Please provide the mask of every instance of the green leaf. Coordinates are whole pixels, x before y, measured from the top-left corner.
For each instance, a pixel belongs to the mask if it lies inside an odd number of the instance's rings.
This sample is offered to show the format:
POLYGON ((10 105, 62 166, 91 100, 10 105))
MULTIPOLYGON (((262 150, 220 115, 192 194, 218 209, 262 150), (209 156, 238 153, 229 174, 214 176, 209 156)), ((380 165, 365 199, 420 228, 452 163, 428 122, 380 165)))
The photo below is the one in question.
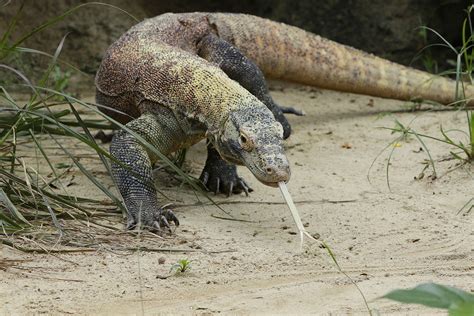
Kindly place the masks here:
POLYGON ((474 303, 472 302, 468 302, 454 307, 449 310, 449 315, 452 316, 470 316, 474 315, 474 303))
MULTIPOLYGON (((404 289, 400 289, 392 291, 382 297, 404 303, 417 304, 425 305, 425 306, 437 308, 448 309, 454 313, 466 311, 469 311, 469 308, 474 308, 474 295, 464 291, 451 287, 433 283, 427 283, 416 286, 415 288, 406 290, 404 289)), ((455 315, 473 315, 471 314, 452 314, 455 315)))

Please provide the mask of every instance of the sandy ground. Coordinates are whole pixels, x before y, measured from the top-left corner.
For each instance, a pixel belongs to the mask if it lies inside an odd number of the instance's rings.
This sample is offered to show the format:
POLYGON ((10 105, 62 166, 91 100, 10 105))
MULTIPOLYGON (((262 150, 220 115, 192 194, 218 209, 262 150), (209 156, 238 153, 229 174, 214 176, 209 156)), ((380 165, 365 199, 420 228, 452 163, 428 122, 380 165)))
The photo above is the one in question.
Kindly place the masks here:
MULTIPOLYGON (((473 166, 456 167, 456 161, 447 159, 450 148, 438 142, 426 141, 437 167, 438 179, 432 180, 430 170, 426 170, 422 179, 415 179, 423 170, 427 152, 419 150, 420 144, 413 137, 398 143, 391 162, 390 174, 391 192, 387 187, 385 170, 390 147, 375 163, 367 177, 370 166, 381 150, 397 136, 376 127, 394 127, 394 118, 422 133, 439 136, 439 123, 445 127, 466 129, 465 114, 452 112, 400 112, 383 116, 383 112, 407 109, 403 102, 340 93, 293 85, 275 84, 272 93, 278 102, 304 109, 306 117, 290 117, 295 132, 287 143, 287 152, 292 165, 292 177, 289 188, 309 232, 319 234, 332 248, 341 266, 356 282, 367 298, 371 309, 382 314, 429 315, 443 312, 414 305, 403 305, 377 298, 393 289, 411 287, 423 282, 433 281, 474 291, 474 213, 458 212, 474 195, 473 166)), ((256 181, 247 170, 240 168, 240 172, 256 191, 249 196, 215 197, 225 210, 241 221, 225 220, 217 217, 229 217, 214 206, 196 204, 197 198, 190 188, 166 185, 167 177, 157 178, 157 184, 165 193, 178 201, 176 211, 182 223, 174 235, 163 242, 177 248, 195 250, 187 253, 114 252, 102 250, 92 253, 48 255, 26 254, 0 245, 3 258, 29 260, 0 272, 0 314, 77 314, 361 314, 368 313, 356 288, 335 267, 325 250, 307 243, 304 253, 298 250, 299 239, 289 212, 278 189, 266 187, 256 181), (163 279, 174 262, 186 258, 191 260, 192 268, 189 272, 163 279), (160 257, 166 260, 164 264, 159 264, 160 257)), ((186 166, 198 176, 205 158, 205 147, 200 143, 191 150, 186 166)), ((85 196, 99 196, 77 172, 75 193, 85 196)), ((97 176, 111 187, 111 179, 98 169, 97 176)), ((156 238, 158 247, 164 243, 156 238)))

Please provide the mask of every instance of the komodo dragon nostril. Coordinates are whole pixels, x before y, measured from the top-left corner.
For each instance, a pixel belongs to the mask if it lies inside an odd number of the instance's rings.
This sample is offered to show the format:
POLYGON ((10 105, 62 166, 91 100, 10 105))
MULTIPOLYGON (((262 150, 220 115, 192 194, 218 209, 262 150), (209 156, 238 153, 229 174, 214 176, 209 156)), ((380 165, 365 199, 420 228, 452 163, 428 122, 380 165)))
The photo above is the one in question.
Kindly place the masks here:
POLYGON ((265 169, 267 174, 271 175, 275 173, 275 171, 272 167, 268 167, 265 169))

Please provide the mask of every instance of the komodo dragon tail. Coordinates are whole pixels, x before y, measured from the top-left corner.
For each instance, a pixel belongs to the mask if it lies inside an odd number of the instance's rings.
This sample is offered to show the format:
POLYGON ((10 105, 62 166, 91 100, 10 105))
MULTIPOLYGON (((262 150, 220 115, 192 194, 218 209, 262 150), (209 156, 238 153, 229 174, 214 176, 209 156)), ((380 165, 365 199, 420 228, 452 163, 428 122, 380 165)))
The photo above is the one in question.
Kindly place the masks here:
MULTIPOLYGON (((258 65, 267 77, 277 79, 282 79, 335 90, 403 100, 423 99, 435 101, 444 104, 453 104, 456 99, 456 81, 400 65, 353 48, 340 44, 305 31, 295 27, 253 16, 241 14, 217 14, 209 15, 209 20, 220 37, 236 46, 248 57, 258 65)), ((464 85, 464 91, 470 105, 474 105, 474 85, 464 85)))

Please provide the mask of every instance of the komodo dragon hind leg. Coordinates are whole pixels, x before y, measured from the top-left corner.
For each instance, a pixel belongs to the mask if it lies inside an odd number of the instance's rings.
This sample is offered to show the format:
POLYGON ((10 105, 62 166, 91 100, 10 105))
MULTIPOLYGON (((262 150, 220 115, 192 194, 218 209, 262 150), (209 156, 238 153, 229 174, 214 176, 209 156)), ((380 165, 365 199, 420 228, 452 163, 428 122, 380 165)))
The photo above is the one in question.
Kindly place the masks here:
POLYGON ((271 110, 274 115, 276 120, 282 124, 284 131, 284 139, 288 138, 291 133, 291 127, 283 113, 303 114, 299 111, 289 107, 280 108, 271 97, 263 74, 256 64, 245 56, 235 47, 226 41, 221 39, 213 34, 209 34, 201 39, 198 45, 198 55, 207 60, 218 65, 229 77, 237 82, 260 100, 271 110))
POLYGON ((217 193, 221 192, 229 196, 233 193, 238 194, 244 191, 247 196, 248 193, 253 191, 242 178, 239 177, 237 173, 236 166, 227 162, 222 159, 217 151, 209 141, 207 144, 207 150, 208 154, 205 166, 200 177, 201 181, 208 190, 217 193))
MULTIPOLYGON (((171 210, 159 208, 157 196, 152 176, 152 165, 159 157, 148 150, 133 136, 124 130, 119 130, 113 138, 110 148, 111 154, 125 166, 112 162, 112 175, 122 196, 128 212, 128 228, 131 229, 138 225, 158 232, 169 229, 172 221, 177 226, 180 222, 171 210)), ((138 118, 125 125, 139 135, 164 154, 168 154, 178 144, 182 143, 185 136, 174 116, 165 110, 155 113, 146 112, 138 118)))

